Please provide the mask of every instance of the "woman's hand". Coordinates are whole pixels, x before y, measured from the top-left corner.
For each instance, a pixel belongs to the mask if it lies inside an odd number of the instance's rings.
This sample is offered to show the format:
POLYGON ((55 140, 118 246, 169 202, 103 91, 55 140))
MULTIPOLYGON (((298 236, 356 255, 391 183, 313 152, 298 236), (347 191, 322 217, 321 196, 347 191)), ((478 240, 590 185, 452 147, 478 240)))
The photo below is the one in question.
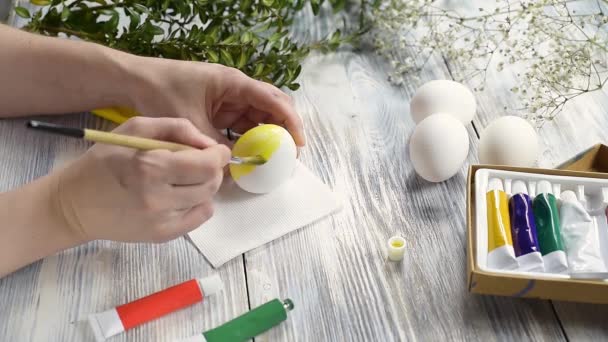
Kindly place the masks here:
POLYGON ((190 145, 201 149, 175 152, 165 150, 143 151, 107 145, 96 144, 79 159, 59 172, 58 202, 69 228, 84 241, 99 239, 132 242, 136 241, 163 242, 180 236, 196 228, 212 216, 212 198, 220 186, 223 176, 223 169, 229 162, 230 152, 227 147, 204 135, 186 119, 135 117, 117 128, 115 132, 175 142, 190 145))
POLYGON ((168 116, 188 118, 204 133, 221 142, 227 143, 226 139, 219 133, 219 129, 231 128, 238 133, 242 133, 260 123, 271 123, 283 126, 291 133, 297 145, 301 148, 305 143, 302 121, 296 112, 290 97, 279 89, 270 84, 252 79, 236 69, 210 63, 177 61, 164 59, 135 57, 130 61, 134 81, 129 90, 132 103, 136 110, 146 116, 159 117, 168 116))

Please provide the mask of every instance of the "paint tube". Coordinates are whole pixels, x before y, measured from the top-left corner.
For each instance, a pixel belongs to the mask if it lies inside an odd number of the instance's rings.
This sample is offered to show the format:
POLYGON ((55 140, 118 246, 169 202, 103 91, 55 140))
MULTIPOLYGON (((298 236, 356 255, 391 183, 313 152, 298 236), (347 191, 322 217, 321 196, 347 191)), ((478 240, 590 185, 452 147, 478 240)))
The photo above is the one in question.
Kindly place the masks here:
POLYGON ((547 181, 540 181, 537 186, 538 194, 533 201, 533 209, 537 233, 538 241, 544 264, 545 272, 550 273, 563 273, 567 271, 568 267, 566 255, 563 245, 560 230, 560 223, 556 197, 552 193, 552 185, 547 181))
POLYGON ((572 278, 603 278, 607 277, 605 264, 601 256, 597 223, 589 214, 577 198, 575 193, 571 191, 564 191, 561 195, 560 217, 562 238, 567 255, 569 271, 572 278))
POLYGON ((488 190, 486 194, 487 212, 488 244, 488 250, 487 263, 488 267, 492 268, 510 270, 516 269, 518 265, 514 252, 510 228, 510 220, 508 211, 507 196, 503 189, 503 185, 501 180, 494 178, 489 181, 488 190))
POLYGON ((530 197, 528 196, 526 185, 523 181, 513 181, 512 189, 514 193, 510 199, 509 204, 509 211, 511 223, 511 231, 513 239, 515 254, 516 255, 520 270, 530 272, 544 272, 544 266, 543 260, 538 243, 535 221, 530 197))
POLYGON ((89 315, 88 320, 95 336, 97 342, 103 341, 108 338, 145 323, 170 313, 186 307, 201 301, 205 298, 221 291, 224 286, 219 276, 215 275, 210 277, 199 279, 193 279, 168 288, 147 296, 106 311, 89 315))

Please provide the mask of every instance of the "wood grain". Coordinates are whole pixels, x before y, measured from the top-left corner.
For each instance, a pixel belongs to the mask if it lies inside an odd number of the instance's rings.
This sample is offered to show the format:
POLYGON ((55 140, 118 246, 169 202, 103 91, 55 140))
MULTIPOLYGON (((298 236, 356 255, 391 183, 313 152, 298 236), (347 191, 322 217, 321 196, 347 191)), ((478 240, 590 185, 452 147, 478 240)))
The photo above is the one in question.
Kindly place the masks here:
MULTIPOLYGON (((429 184, 415 175, 408 156, 407 141, 415 126, 409 115, 409 100, 418 86, 427 80, 451 78, 442 59, 433 58, 418 79, 409 79, 401 89, 387 84, 385 62, 370 52, 343 52, 324 56, 314 54, 306 62, 301 78, 302 88, 293 94, 298 111, 305 121, 309 143, 301 159, 344 200, 345 208, 336 215, 245 254, 245 264, 240 257, 214 271, 184 238, 162 245, 128 244, 97 242, 74 248, 34 264, 0 280, 0 335, 3 340, 36 341, 87 341, 92 338, 85 324, 76 322, 88 313, 102 310, 190 278, 219 272, 228 289, 216 298, 151 323, 114 339, 118 341, 156 341, 188 336, 226 320, 276 297, 294 299, 295 309, 285 323, 255 339, 259 341, 306 341, 501 340, 562 340, 566 339, 549 301, 471 295, 467 292, 465 270, 465 181, 467 164, 477 162, 477 136, 472 125, 467 125, 471 146, 467 161, 455 178, 440 184, 429 184), (387 262, 384 245, 390 236, 398 233, 406 237, 408 251, 402 263, 387 262)), ((23 120, 0 121, 0 190, 5 191, 37 178, 87 148, 83 142, 25 132, 23 120)), ((562 116, 541 131, 544 147, 542 163, 554 165, 606 136, 608 97, 597 93, 591 102, 570 108, 570 117, 562 116)), ((554 303, 567 337, 572 340, 606 340, 606 307, 567 303, 554 303)), ((513 101, 498 83, 477 97, 481 108, 473 124, 479 129, 503 113, 498 109, 513 101)), ((309 12, 298 21, 296 34, 308 40, 321 37, 338 22, 329 19, 313 20, 309 12)), ((107 123, 84 114, 53 118, 52 122, 108 129, 107 123)))
MULTIPOLYGON (((291 297, 297 306, 285 324, 256 339, 257 341, 341 341, 466 340, 563 340, 564 336, 548 302, 472 295, 467 292, 465 270, 465 181, 467 164, 476 161, 477 137, 470 124, 467 128, 472 142, 466 165, 455 177, 441 184, 429 184, 415 175, 408 156, 407 141, 414 128, 409 112, 409 101, 418 85, 425 81, 450 77, 442 61, 432 59, 418 81, 409 80, 402 89, 389 87, 384 62, 371 53, 341 53, 325 56, 313 56, 307 62, 300 80, 303 88, 294 94, 298 112, 304 117, 309 144, 302 156, 304 162, 345 200, 345 210, 329 218, 246 254, 246 268, 252 308, 274 297, 291 297), (386 261, 385 243, 395 233, 406 237, 408 250, 402 264, 386 261)), ((332 23, 305 21, 307 37, 320 36, 332 23)))

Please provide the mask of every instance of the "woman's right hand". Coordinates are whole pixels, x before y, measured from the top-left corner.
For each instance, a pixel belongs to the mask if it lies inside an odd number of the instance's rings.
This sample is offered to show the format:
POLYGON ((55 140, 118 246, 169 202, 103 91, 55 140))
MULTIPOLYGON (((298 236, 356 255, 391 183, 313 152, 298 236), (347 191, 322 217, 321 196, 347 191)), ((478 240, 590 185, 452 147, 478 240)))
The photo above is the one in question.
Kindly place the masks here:
POLYGON ((231 155, 229 148, 204 135, 187 119, 134 117, 113 132, 186 144, 201 149, 175 152, 164 150, 142 151, 116 146, 96 144, 80 158, 59 172, 58 188, 55 193, 58 206, 62 212, 69 229, 83 241, 100 239, 129 242, 162 242, 176 238, 196 228, 211 217, 213 212, 212 198, 221 185, 225 167, 228 163, 231 155))

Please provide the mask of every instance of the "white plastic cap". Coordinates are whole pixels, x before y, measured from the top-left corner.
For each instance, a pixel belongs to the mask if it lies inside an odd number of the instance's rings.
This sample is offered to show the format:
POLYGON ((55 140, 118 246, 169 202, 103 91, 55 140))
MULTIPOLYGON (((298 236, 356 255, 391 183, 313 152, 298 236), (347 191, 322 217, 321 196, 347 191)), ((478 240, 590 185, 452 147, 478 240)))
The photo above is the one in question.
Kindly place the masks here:
POLYGON ((515 180, 512 185, 512 190, 513 194, 524 193, 524 194, 528 194, 528 191, 525 182, 520 180, 515 180))
POLYGON ((562 197, 561 196, 561 184, 553 184, 553 194, 558 198, 562 197))
POLYGON ((388 241, 388 256, 389 260, 394 261, 399 261, 403 259, 405 252, 405 239, 400 236, 392 236, 388 241))
POLYGON ((562 201, 572 202, 576 202, 577 201, 577 197, 575 193, 572 191, 569 190, 562 192, 560 197, 562 201))
POLYGON ((504 184, 505 182, 505 191, 508 195, 512 195, 511 187, 512 185, 512 179, 505 179, 504 184))
POLYGON ((504 191, 503 184, 501 180, 497 178, 491 178, 488 184, 488 191, 497 190, 504 191))
POLYGON ((541 194, 545 193, 548 194, 553 193, 553 188, 550 182, 546 181, 547 180, 543 180, 537 183, 537 194, 541 194))
POLYGON ((204 278, 197 279, 201 289, 204 297, 216 294, 223 290, 223 283, 219 275, 215 274, 215 275, 204 278))
POLYGON ((578 185, 577 188, 577 197, 579 201, 584 202, 586 201, 585 193, 585 189, 584 185, 578 185))
POLYGON ((533 181, 529 181, 528 184, 529 195, 532 197, 535 197, 537 192, 536 193, 537 188, 536 190, 537 183, 533 181))

